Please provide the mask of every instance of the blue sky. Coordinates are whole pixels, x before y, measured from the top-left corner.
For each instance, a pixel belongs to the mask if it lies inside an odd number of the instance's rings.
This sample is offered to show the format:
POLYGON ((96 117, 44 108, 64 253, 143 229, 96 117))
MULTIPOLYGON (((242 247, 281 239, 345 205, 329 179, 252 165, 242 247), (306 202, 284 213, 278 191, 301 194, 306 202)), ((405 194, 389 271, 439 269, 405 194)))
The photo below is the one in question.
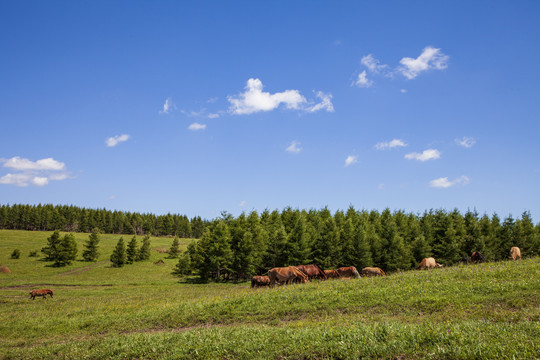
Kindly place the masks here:
POLYGON ((371 1, 179 2, 31 2, 1 2, 0 11, 0 203, 48 203, 155 213, 176 213, 213 218, 224 209, 236 215, 243 211, 291 207, 345 209, 351 204, 359 209, 400 209, 415 212, 433 208, 457 209, 517 216, 528 209, 536 222, 540 219, 540 3, 536 1, 376 2, 371 1))

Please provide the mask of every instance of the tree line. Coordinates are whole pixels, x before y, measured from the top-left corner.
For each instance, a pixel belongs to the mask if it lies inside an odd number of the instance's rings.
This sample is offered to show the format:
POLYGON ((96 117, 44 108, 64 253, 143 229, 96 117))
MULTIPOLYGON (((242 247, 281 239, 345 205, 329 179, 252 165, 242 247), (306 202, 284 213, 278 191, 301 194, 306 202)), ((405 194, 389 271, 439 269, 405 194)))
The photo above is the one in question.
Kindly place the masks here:
POLYGON ((480 216, 476 211, 468 211, 463 214, 458 211, 430 210, 420 214, 406 213, 402 211, 360 211, 351 207, 346 211, 338 211, 333 214, 326 208, 319 210, 302 210, 287 208, 280 212, 266 210, 260 214, 255 211, 235 217, 225 212, 206 226, 201 238, 190 243, 187 250, 181 254, 174 273, 180 276, 197 275, 204 280, 239 280, 248 278, 255 274, 265 274, 270 268, 294 265, 316 263, 325 269, 333 269, 343 266, 354 266, 360 269, 367 266, 377 266, 386 271, 406 270, 415 267, 424 257, 435 257, 440 264, 451 265, 479 250, 487 259, 495 261, 507 259, 512 246, 520 247, 524 256, 536 256, 540 254, 540 224, 534 224, 529 213, 525 212, 517 220, 511 216, 501 219, 497 214, 480 216))
POLYGON ((58 230, 66 232, 84 232, 89 233, 97 228, 101 233, 110 234, 126 234, 164 236, 178 236, 184 238, 200 238, 208 222, 200 217, 194 217, 190 219, 186 215, 170 214, 157 216, 153 214, 142 214, 134 212, 111 211, 104 209, 89 209, 64 205, 16 205, 0 205, 0 229, 43 231, 51 231, 58 230))

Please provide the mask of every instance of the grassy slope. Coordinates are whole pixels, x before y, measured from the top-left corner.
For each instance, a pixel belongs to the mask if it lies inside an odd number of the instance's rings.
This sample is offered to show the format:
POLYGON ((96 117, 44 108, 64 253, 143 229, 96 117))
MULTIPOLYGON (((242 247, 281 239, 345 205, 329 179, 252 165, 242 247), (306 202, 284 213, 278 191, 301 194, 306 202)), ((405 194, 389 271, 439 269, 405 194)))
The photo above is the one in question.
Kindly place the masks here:
MULTIPOLYGON (((41 249, 49 233, 13 231, 0 231, 0 264, 9 266, 13 274, 0 274, 0 353, 6 358, 36 358, 53 354, 58 358, 262 358, 389 358, 400 356, 407 358, 540 358, 540 259, 530 259, 519 262, 506 262, 394 274, 386 278, 364 278, 359 280, 316 282, 273 289, 250 289, 248 284, 182 284, 169 274, 177 261, 165 259, 165 266, 156 266, 152 262, 166 256, 153 251, 152 260, 116 269, 99 262, 86 271, 61 274, 89 265, 79 261, 66 268, 45 267, 46 263, 26 256, 30 250, 41 249), (28 301, 27 292, 33 287, 13 287, 33 284, 54 284, 55 299, 28 301), (21 260, 10 260, 9 256, 15 247, 22 250, 21 260)), ((103 235, 101 261, 108 258, 119 236, 103 235)), ((152 238, 152 247, 169 247, 172 239, 152 238)), ((81 249, 87 234, 76 234, 81 249)))

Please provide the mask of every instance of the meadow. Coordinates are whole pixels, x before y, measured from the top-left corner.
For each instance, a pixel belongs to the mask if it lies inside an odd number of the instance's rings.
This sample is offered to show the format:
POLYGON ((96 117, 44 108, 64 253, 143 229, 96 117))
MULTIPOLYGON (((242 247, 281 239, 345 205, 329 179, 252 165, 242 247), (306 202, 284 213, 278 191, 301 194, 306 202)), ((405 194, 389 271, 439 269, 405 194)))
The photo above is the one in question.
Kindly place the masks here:
MULTIPOLYGON (((66 267, 56 268, 38 258, 28 256, 30 251, 42 249, 50 232, 0 230, 0 264, 10 267, 12 274, 0 274, 0 359, 56 358, 61 359, 167 359, 180 358, 203 359, 458 359, 532 359, 540 357, 540 258, 530 258, 517 262, 505 261, 421 271, 396 272, 384 278, 368 278, 307 283, 273 288, 250 289, 249 283, 197 283, 192 279, 180 280, 170 273, 178 261, 154 250, 169 248, 173 238, 153 238, 151 260, 111 269, 108 259, 120 235, 101 235, 101 256, 95 264, 77 261, 66 267), (32 288, 54 288, 55 298, 30 300, 28 293, 32 288), (14 248, 21 249, 21 259, 9 259, 14 248), (163 266, 153 263, 163 258, 163 266)), ((76 233, 80 254, 88 234, 76 233)), ((181 238, 181 248, 185 249, 190 240, 181 238)), ((132 237, 125 235, 126 243, 132 237)))

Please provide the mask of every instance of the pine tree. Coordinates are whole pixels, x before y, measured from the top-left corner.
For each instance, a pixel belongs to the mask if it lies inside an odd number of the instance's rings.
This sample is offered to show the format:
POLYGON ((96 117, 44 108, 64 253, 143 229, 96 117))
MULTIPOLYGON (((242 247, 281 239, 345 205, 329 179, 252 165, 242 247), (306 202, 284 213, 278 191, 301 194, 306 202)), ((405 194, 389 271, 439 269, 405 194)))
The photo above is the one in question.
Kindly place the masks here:
POLYGON ((232 258, 232 253, 230 247, 230 233, 225 220, 219 220, 215 226, 211 229, 206 229, 200 241, 197 252, 201 259, 198 270, 201 278, 205 280, 211 277, 216 281, 219 281, 223 275, 228 273, 232 258))
POLYGON ((133 262, 137 260, 137 256, 139 255, 138 251, 138 247, 137 240, 136 236, 133 236, 129 243, 128 242, 126 253, 126 263, 128 264, 132 264, 133 262))
POLYGON ((172 274, 180 277, 187 276, 191 275, 192 271, 192 266, 190 256, 188 252, 184 252, 180 255, 179 256, 179 260, 177 264, 173 270, 172 274))
POLYGON ((178 237, 174 236, 176 237, 174 238, 171 246, 168 252, 168 257, 171 258, 178 258, 180 253, 179 245, 179 241, 178 237))
POLYGON ((19 259, 20 257, 20 250, 18 249, 14 249, 12 253, 11 254, 10 258, 13 259, 19 259))
POLYGON ((350 259, 351 263, 349 264, 361 269, 365 267, 373 266, 373 261, 370 243, 369 240, 369 232, 370 225, 366 222, 361 222, 357 227, 354 234, 353 239, 352 245, 353 245, 352 255, 350 259))
POLYGON ((82 255, 84 260, 88 262, 96 261, 99 256, 98 246, 100 241, 100 239, 98 235, 97 230, 94 230, 89 236, 89 237, 84 246, 85 246, 85 250, 84 250, 82 255))
POLYGON ((123 238, 121 236, 112 254, 111 255, 110 260, 111 262, 113 267, 123 267, 126 262, 126 251, 123 238))
POLYGON ((77 244, 74 236, 72 233, 64 235, 57 248, 57 253, 54 259, 55 263, 53 265, 58 267, 67 265, 71 264, 72 261, 76 259, 77 251, 77 244))
POLYGON ((412 249, 412 254, 417 265, 419 263, 425 258, 431 257, 431 248, 428 243, 424 235, 420 233, 414 240, 411 247, 412 249))
POLYGON ((54 231, 52 235, 47 238, 47 245, 40 250, 45 254, 45 256, 44 260, 47 261, 54 261, 58 252, 58 248, 61 241, 60 235, 60 231, 54 231))
POLYGON ((149 260, 150 256, 150 248, 151 244, 150 241, 150 237, 151 236, 147 235, 143 238, 143 241, 138 253, 137 257, 137 261, 149 260))

